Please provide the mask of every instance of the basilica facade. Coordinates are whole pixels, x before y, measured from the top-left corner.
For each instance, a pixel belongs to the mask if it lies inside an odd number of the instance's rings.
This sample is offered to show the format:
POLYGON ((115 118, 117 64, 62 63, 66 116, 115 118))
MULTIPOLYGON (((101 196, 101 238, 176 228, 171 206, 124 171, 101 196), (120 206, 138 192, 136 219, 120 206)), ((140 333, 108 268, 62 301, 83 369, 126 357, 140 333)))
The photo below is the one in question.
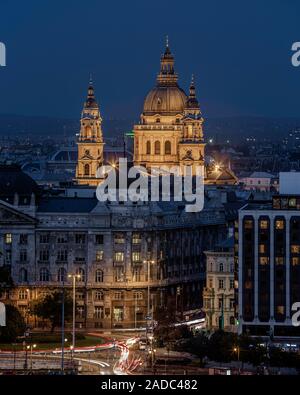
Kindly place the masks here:
POLYGON ((165 51, 161 58, 160 71, 157 77, 156 85, 146 96, 139 124, 134 126, 134 160, 135 164, 144 166, 148 169, 163 167, 170 170, 176 166, 181 168, 183 174, 183 169, 187 166, 191 166, 192 174, 198 174, 204 176, 204 156, 203 119, 196 96, 194 79, 192 78, 188 96, 178 84, 178 77, 174 67, 174 58, 167 43, 165 51))

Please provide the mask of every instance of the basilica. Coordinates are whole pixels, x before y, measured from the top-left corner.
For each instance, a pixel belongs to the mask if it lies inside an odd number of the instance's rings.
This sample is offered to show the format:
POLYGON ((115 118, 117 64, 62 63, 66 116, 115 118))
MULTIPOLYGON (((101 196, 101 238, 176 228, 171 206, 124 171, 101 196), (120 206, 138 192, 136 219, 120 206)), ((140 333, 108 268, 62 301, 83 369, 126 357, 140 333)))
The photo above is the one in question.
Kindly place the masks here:
POLYGON ((193 172, 199 167, 207 183, 204 209, 197 213, 186 213, 181 202, 100 202, 96 199, 95 188, 98 184, 97 170, 104 162, 105 143, 102 133, 102 118, 91 80, 81 116, 77 165, 72 186, 54 191, 37 184, 16 165, 0 165, 0 266, 7 266, 10 270, 15 287, 2 293, 1 298, 5 303, 13 303, 22 311, 30 327, 42 327, 45 323, 31 314, 30 305, 48 293, 65 288, 71 290, 72 285, 68 280, 68 274, 76 274, 76 327, 81 328, 117 329, 145 327, 146 317, 155 318, 160 310, 168 306, 176 306, 176 316, 182 319, 184 312, 199 309, 202 305, 202 290, 205 284, 206 259, 204 252, 226 237, 228 226, 223 203, 226 190, 222 185, 230 186, 236 182, 233 174, 216 171, 208 172, 205 162, 203 127, 203 119, 196 96, 195 84, 192 78, 188 96, 179 86, 174 66, 174 58, 167 43, 162 59, 155 87, 146 95, 139 125, 134 125, 134 164, 144 166, 148 169, 163 165, 170 169, 174 166, 190 166, 193 172))

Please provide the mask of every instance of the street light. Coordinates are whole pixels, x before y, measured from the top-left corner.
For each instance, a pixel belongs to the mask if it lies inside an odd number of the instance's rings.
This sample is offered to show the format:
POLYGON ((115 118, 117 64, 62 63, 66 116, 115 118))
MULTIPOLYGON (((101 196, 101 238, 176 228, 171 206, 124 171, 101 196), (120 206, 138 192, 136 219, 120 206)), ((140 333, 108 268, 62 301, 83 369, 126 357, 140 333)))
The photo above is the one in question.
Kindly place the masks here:
POLYGON ((240 371, 240 348, 239 346, 235 346, 233 350, 236 354, 237 352, 237 356, 239 368, 240 371))
POLYGON ((32 345, 27 345, 27 350, 30 350, 30 368, 31 366, 30 370, 32 371, 32 358, 33 348, 36 348, 37 345, 35 344, 30 344, 32 345))
POLYGON ((69 273, 68 278, 72 278, 73 284, 73 322, 72 341, 72 354, 73 354, 75 347, 75 328, 76 310, 76 279, 80 279, 82 277, 78 274, 70 274, 69 273))
POLYGON ((144 260, 143 263, 146 264, 147 264, 147 281, 148 285, 147 300, 147 316, 151 315, 150 314, 150 264, 154 264, 156 262, 153 260, 144 260))

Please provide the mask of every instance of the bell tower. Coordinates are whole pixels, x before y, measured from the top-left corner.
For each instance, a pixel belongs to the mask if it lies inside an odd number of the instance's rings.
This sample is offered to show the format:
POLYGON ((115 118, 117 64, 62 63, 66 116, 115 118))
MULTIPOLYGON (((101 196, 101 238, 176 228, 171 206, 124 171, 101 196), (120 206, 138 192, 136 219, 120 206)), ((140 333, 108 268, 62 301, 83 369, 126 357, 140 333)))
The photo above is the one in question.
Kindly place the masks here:
POLYGON ((205 145, 203 137, 203 124, 204 120, 202 116, 196 96, 194 78, 192 77, 189 92, 184 111, 184 116, 182 120, 182 134, 179 143, 179 164, 181 167, 186 166, 192 166, 192 174, 196 174, 196 169, 197 167, 198 172, 197 174, 204 176, 204 153, 205 145))
POLYGON ((96 176, 97 170, 103 163, 103 147, 104 145, 102 133, 102 120, 98 104, 95 98, 94 89, 92 79, 90 79, 87 98, 85 102, 81 116, 80 125, 81 125, 79 137, 77 142, 78 148, 78 161, 76 169, 76 180, 78 184, 83 185, 98 186, 100 180, 96 176))

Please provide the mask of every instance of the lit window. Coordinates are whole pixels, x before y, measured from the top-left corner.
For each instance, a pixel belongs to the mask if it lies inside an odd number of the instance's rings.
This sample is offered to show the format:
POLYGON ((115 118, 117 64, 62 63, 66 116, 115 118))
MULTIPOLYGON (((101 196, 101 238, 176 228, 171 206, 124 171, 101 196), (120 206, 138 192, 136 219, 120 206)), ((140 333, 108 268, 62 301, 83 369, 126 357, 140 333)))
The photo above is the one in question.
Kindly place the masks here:
POLYGON ((140 252, 133 252, 132 255, 132 261, 135 262, 140 262, 141 259, 140 252))
POLYGON ((260 265, 268 265, 269 263, 269 257, 260 257, 259 260, 260 265))
POLYGON ((98 262, 103 260, 103 256, 104 254, 103 250, 98 250, 96 253, 96 261, 98 262))
POLYGON ((114 258, 115 262, 123 262, 124 260, 124 253, 122 252, 117 252, 114 254, 114 258))
POLYGON ((268 229, 268 221, 266 220, 261 220, 260 223, 260 229, 268 229))
POLYGON ((7 244, 11 244, 12 242, 12 235, 11 233, 7 233, 4 235, 5 243, 7 244))
POLYGON ((275 225, 276 229, 280 230, 284 230, 284 221, 282 220, 276 220, 276 221, 275 225))

